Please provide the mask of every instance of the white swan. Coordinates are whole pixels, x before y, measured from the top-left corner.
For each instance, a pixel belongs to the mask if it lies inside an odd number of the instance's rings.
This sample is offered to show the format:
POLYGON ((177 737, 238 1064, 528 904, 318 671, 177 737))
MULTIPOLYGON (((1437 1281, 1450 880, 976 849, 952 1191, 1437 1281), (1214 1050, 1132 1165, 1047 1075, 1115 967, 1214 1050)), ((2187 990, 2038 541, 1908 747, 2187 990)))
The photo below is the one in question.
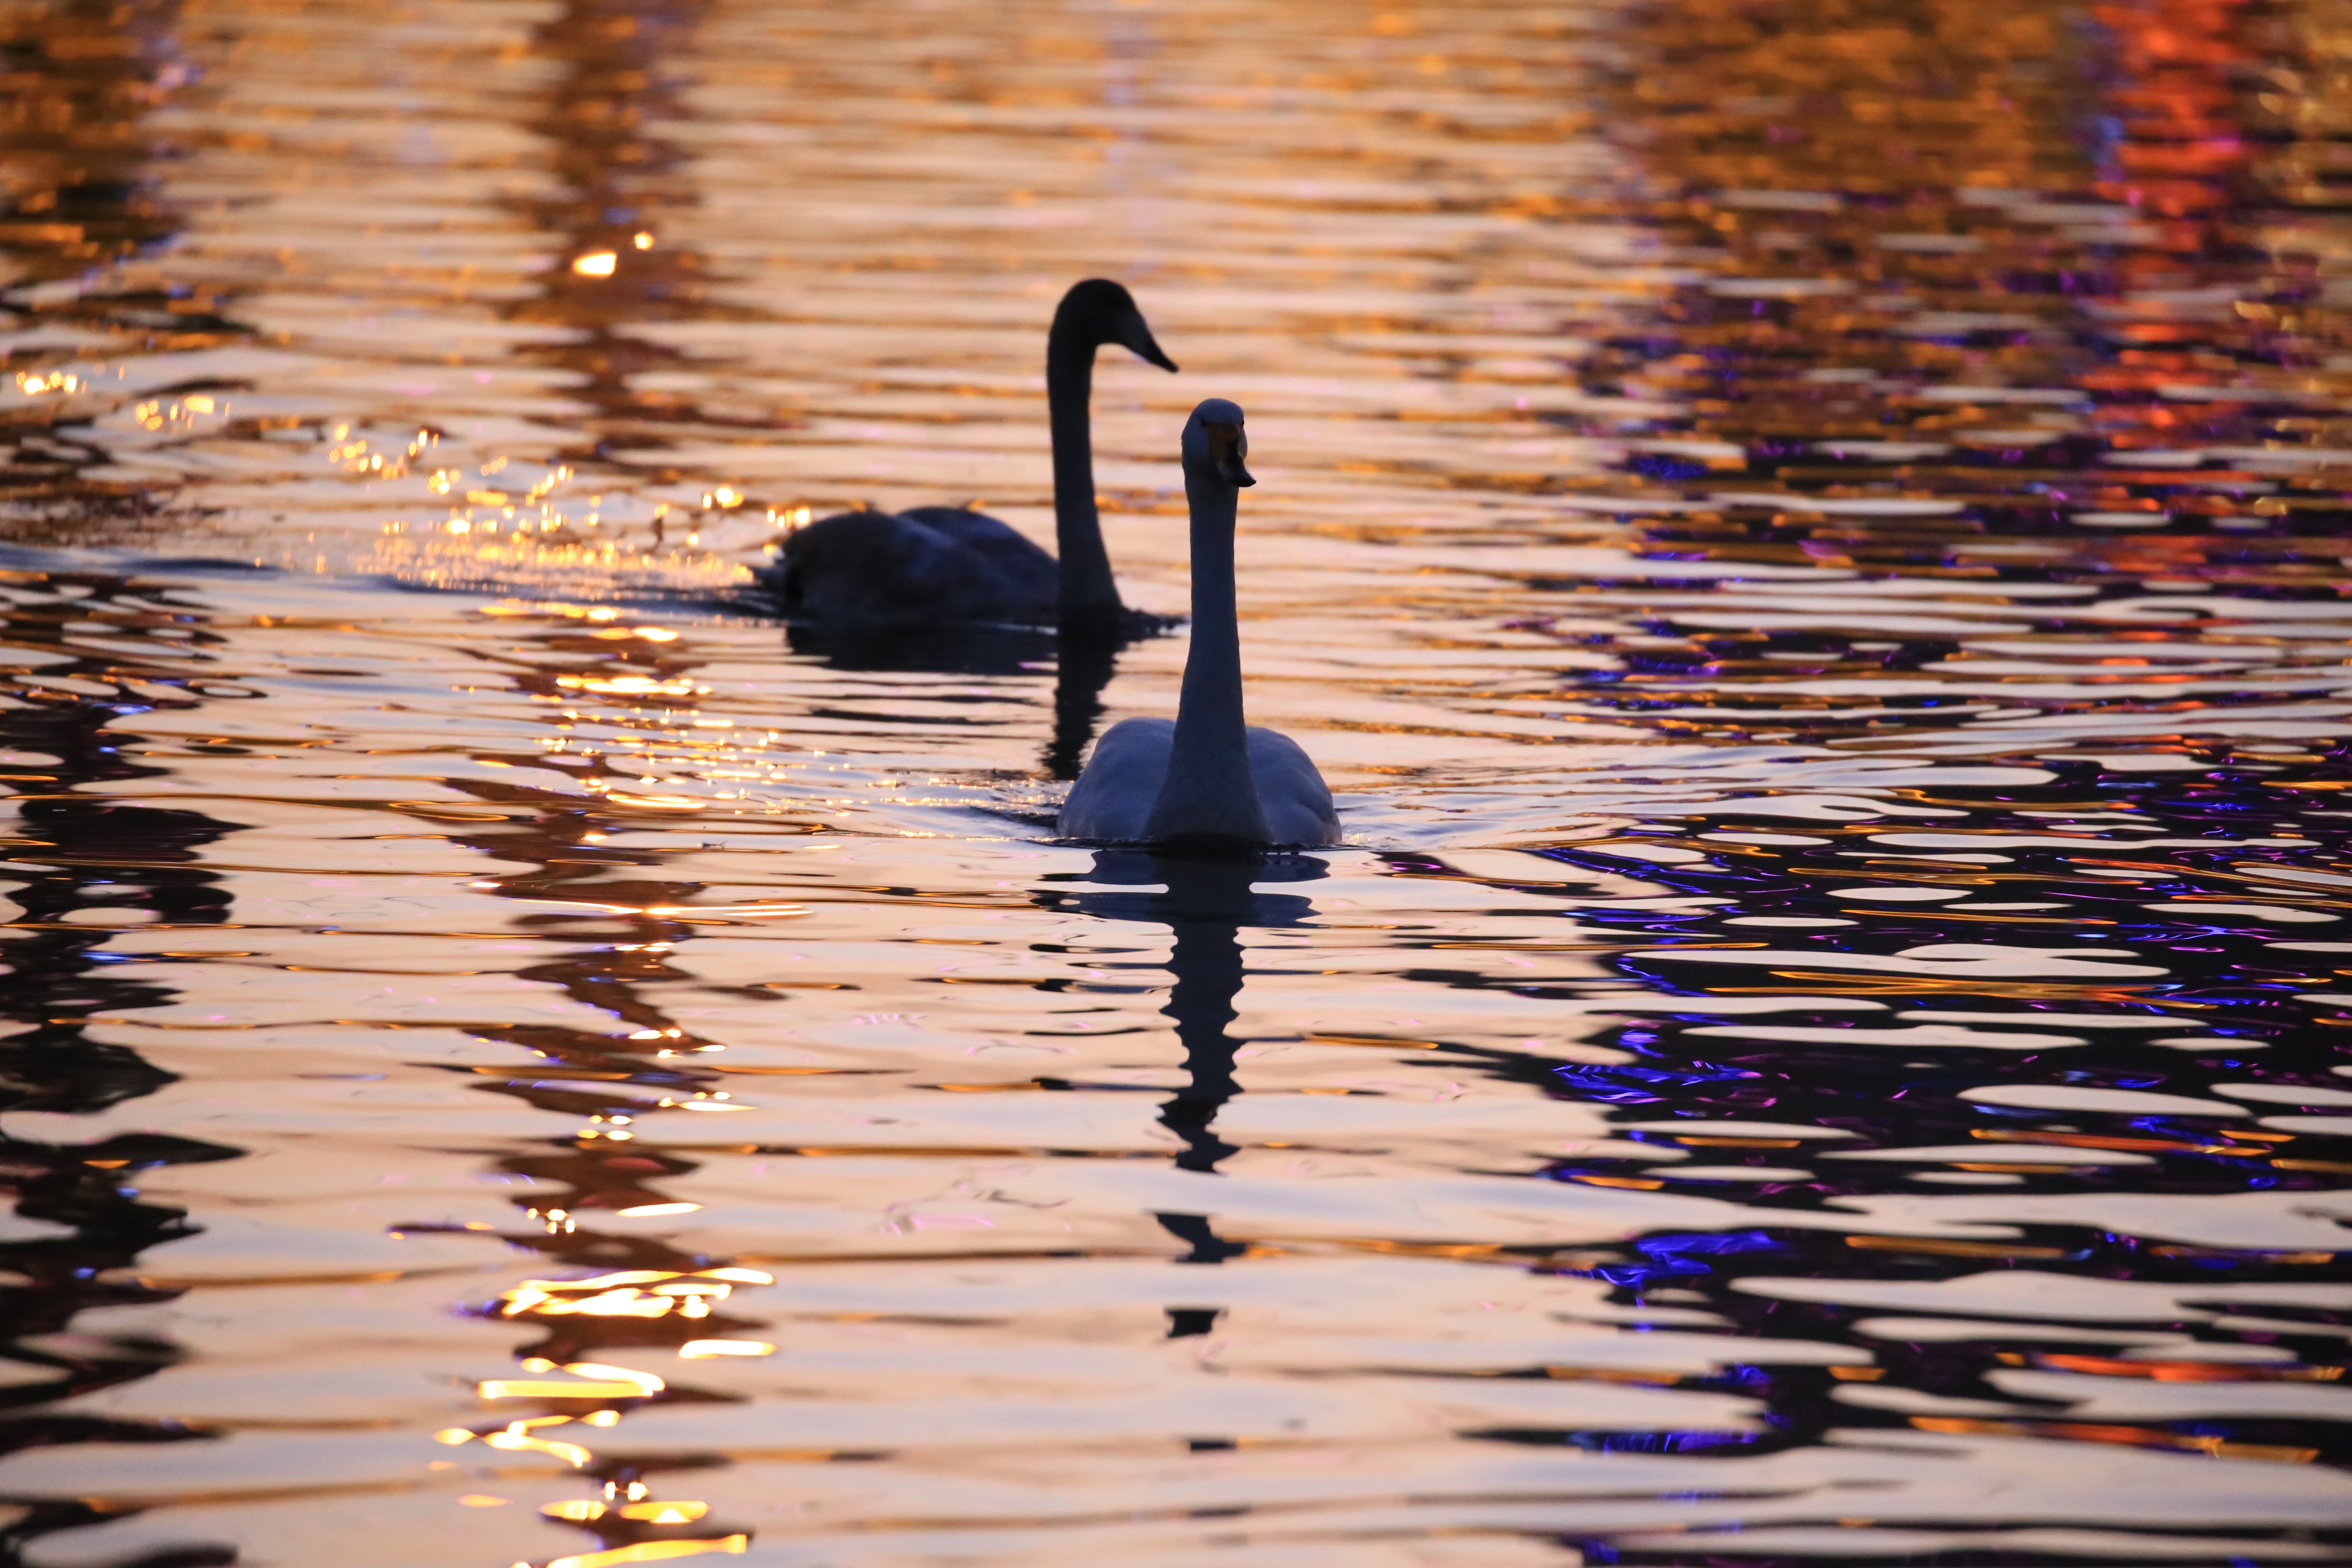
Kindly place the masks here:
POLYGON ((1341 836, 1330 793, 1306 752, 1279 731, 1245 725, 1238 636, 1234 544, 1239 488, 1255 484, 1244 463, 1247 449, 1242 408, 1230 401, 1212 398, 1196 406, 1182 434, 1182 463, 1191 516, 1192 634, 1176 720, 1129 718, 1105 733, 1063 808, 1058 826, 1064 837, 1151 842, 1181 851, 1232 855, 1272 847, 1334 844, 1341 836))
POLYGON ((1088 279, 1072 286, 1059 304, 1047 340, 1047 383, 1059 561, 1008 525, 968 508, 924 507, 896 514, 871 510, 835 514, 808 524, 785 538, 773 563, 758 572, 757 581, 790 618, 838 623, 1058 622, 1067 630, 1115 633, 1128 618, 1112 578, 1095 499, 1090 434, 1090 378, 1097 346, 1116 342, 1168 372, 1178 367, 1161 352, 1127 289, 1109 279, 1088 279))

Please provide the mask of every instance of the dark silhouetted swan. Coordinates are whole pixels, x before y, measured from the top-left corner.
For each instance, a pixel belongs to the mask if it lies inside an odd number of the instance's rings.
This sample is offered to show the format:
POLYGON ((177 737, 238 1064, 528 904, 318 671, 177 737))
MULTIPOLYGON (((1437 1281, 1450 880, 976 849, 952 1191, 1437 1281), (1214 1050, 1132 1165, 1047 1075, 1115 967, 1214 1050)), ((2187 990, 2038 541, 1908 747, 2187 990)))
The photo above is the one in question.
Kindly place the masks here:
POLYGON ((1129 718, 1103 735, 1060 814, 1059 830, 1065 837, 1149 842, 1180 852, 1235 855, 1275 847, 1331 844, 1341 837, 1330 793, 1306 752, 1278 731, 1245 725, 1238 636, 1234 550, 1238 489, 1255 484, 1244 465, 1247 447, 1241 407, 1213 397, 1197 405, 1182 433, 1182 464, 1191 514, 1192 632, 1176 721, 1129 718))
POLYGON ((760 584, 790 618, 833 623, 1056 622, 1066 631, 1116 635, 1129 618, 1118 595, 1101 532, 1093 481, 1089 402, 1095 351, 1106 342, 1122 344, 1150 363, 1173 372, 1127 289, 1114 281, 1088 279, 1071 287, 1057 308, 1047 343, 1047 383, 1059 562, 1005 522, 964 508, 921 507, 896 514, 872 510, 835 514, 802 527, 783 540, 775 561, 759 574, 760 584))

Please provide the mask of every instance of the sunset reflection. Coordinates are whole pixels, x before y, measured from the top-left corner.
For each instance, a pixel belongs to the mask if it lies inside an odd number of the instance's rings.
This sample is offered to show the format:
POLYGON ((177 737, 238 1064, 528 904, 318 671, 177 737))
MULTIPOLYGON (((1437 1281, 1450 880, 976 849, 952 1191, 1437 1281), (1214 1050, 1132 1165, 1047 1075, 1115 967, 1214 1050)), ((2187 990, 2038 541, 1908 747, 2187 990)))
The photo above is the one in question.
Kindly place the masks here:
POLYGON ((7 841, 0 1164, 8 1167, 5 1547, 37 1568, 180 1568, 388 1555, 467 1568, 579 1568, 730 1556, 803 1568, 1795 1568, 1801 1564, 2303 1563, 2352 1548, 2345 1226, 2352 1221, 2352 605, 2343 589, 2352 506, 2352 41, 2339 4, 1783 0, 1652 6, 747 5, 735 0, 81 5, 0 12, 0 836, 7 841), (1074 279, 1129 287, 1183 373, 1106 355, 1093 390, 1098 503, 1121 594, 1165 634, 1081 650, 1034 626, 782 623, 743 589, 781 535, 834 510, 973 500, 1042 542, 1053 530, 1043 328, 1074 279), (1296 737, 1339 793, 1343 842, 1217 866, 1055 839, 1057 809, 1104 724, 1177 710, 1190 568, 1175 435, 1206 395, 1249 405, 1267 458, 1235 545, 1248 720, 1296 737))

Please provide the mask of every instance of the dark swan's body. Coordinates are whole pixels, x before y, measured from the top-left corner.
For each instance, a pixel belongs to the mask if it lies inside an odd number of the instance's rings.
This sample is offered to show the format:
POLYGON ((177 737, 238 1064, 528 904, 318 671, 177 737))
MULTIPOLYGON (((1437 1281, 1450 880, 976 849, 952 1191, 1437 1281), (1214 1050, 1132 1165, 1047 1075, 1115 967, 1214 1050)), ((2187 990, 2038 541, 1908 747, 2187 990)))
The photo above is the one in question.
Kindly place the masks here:
POLYGON ((776 563, 761 579, 788 616, 831 622, 1048 621, 1056 616, 1062 572, 1054 557, 1000 520, 963 508, 922 507, 898 513, 866 511, 835 514, 804 526, 785 539, 776 563))
POLYGON ((1059 832, 1071 838, 1150 843, 1179 853, 1245 856, 1274 847, 1332 845, 1342 837, 1330 792, 1304 749, 1278 731, 1245 724, 1239 645, 1234 544, 1238 489, 1255 483, 1246 470, 1243 410, 1229 401, 1212 398, 1196 407, 1182 437, 1183 468, 1191 516, 1192 628, 1175 721, 1140 717, 1121 721, 1101 738, 1060 813, 1059 832))
POLYGON ((1047 384, 1052 438, 1058 560, 1000 520, 964 508, 922 507, 898 513, 862 511, 829 515, 787 536, 773 563, 758 574, 760 584, 788 616, 797 620, 870 624, 960 621, 1055 622, 1069 629, 1115 631, 1128 616, 1113 582, 1095 501, 1088 406, 1095 351, 1104 343, 1119 343, 1166 371, 1178 368, 1160 349, 1126 289, 1109 280, 1089 279, 1072 287, 1058 307, 1047 342, 1047 384))

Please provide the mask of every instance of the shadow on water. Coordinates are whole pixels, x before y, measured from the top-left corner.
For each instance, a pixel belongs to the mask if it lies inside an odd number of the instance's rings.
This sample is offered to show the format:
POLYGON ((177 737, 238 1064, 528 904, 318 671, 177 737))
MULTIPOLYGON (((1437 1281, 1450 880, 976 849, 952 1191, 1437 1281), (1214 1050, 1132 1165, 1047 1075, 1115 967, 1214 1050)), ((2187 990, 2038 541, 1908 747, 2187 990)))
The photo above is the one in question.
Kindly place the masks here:
MULTIPOLYGON (((1301 856, 1247 861, 1184 858, 1129 850, 1099 850, 1085 881, 1124 888, 1158 887, 1158 892, 1081 893, 1055 902, 1094 918, 1166 924, 1175 938, 1169 966, 1175 982, 1164 1013, 1175 1021, 1187 1081, 1162 1108, 1159 1121, 1185 1143, 1174 1163, 1181 1170, 1209 1174, 1237 1149, 1218 1137, 1213 1127, 1219 1111, 1242 1090, 1234 1068, 1241 1043, 1228 1033, 1247 968, 1240 933, 1245 929, 1304 925, 1316 912, 1310 899, 1297 894, 1260 892, 1257 883, 1312 881, 1328 875, 1323 861, 1301 856)), ((1246 1252, 1246 1247, 1218 1237, 1205 1215, 1162 1212, 1153 1216, 1164 1229, 1192 1248, 1182 1262, 1213 1265, 1246 1252)), ((1171 1339, 1207 1332, 1207 1321, 1195 1309, 1171 1309, 1171 1339)))
POLYGON ((796 655, 822 659, 828 667, 846 671, 915 672, 1007 677, 1034 673, 1056 658, 1057 639, 1049 629, 1010 626, 874 626, 792 622, 785 626, 786 645, 796 655))
MULTIPOLYGON (((192 710, 195 700, 105 701, 80 689, 135 678, 146 683, 173 679, 158 659, 95 656, 66 645, 67 623, 102 621, 121 641, 181 653, 150 634, 162 627, 210 641, 199 617, 121 578, 90 575, 17 584, 18 596, 0 616, 0 640, 61 653, 22 702, 0 710, 0 751, 8 753, 20 808, 0 840, 12 868, 9 895, 21 911, 1 930, 0 1109, 83 1116, 159 1092, 177 1079, 128 1047, 89 1036, 106 1016, 170 1004, 173 989, 113 971, 133 955, 110 950, 125 926, 214 927, 228 919, 231 900, 216 874, 198 868, 201 849, 236 828, 196 811, 118 803, 102 793, 168 771, 126 761, 110 723, 157 705, 192 710)), ((122 1131, 91 1142, 52 1142, 28 1136, 0 1137, 0 1173, 35 1236, 0 1243, 0 1314, 8 1336, 0 1355, 18 1367, 0 1398, 0 1454, 60 1444, 165 1443, 209 1438, 216 1434, 172 1422, 35 1408, 142 1379, 178 1361, 176 1346, 138 1332, 72 1331, 75 1319, 92 1310, 163 1302, 181 1293, 132 1273, 146 1249, 195 1234, 183 1209, 142 1202, 132 1180, 155 1166, 236 1159, 244 1150, 166 1133, 122 1131)), ((0 1536, 0 1551, 108 1516, 79 1500, 37 1504, 0 1536)))
POLYGON ((1065 782, 1076 780, 1104 710, 1102 696, 1117 672, 1118 655, 1133 643, 1160 633, 1158 627, 1133 637, 1063 637, 1042 628, 1006 626, 837 626, 796 622, 786 626, 787 645, 794 654, 823 659, 831 668, 846 671, 917 672, 1004 677, 1030 675, 1051 663, 1055 670, 1053 728, 1040 763, 1048 778, 1065 782))

